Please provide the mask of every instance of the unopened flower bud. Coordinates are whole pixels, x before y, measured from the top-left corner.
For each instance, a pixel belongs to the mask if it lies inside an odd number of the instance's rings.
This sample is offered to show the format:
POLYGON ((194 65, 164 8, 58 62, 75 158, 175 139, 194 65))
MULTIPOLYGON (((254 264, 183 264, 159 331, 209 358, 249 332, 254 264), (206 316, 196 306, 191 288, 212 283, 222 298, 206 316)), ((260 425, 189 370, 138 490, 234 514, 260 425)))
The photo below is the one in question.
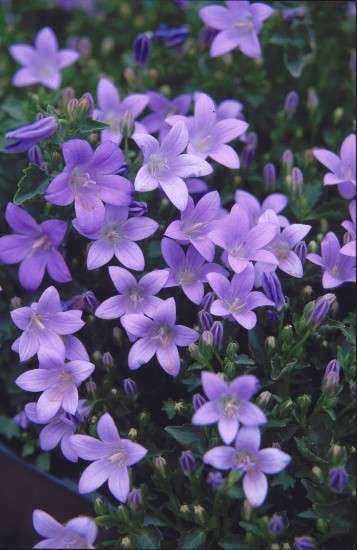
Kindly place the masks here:
POLYGON ((315 240, 313 240, 309 242, 308 247, 309 252, 314 253, 318 252, 319 247, 315 240))
POLYGON ((221 321, 215 321, 212 325, 210 331, 212 334, 213 340, 213 344, 216 348, 220 349, 223 345, 223 340, 224 336, 223 325, 221 321))
POLYGON ((44 159, 40 148, 39 145, 35 144, 28 150, 28 159, 30 163, 34 164, 40 168, 44 167, 44 159))
POLYGON ((162 456, 156 456, 154 460, 154 465, 157 471, 164 477, 165 477, 166 471, 167 462, 166 461, 162 456))
POLYGON ((294 550, 313 550, 316 548, 315 541, 312 537, 304 535, 305 536, 295 537, 293 546, 294 550))
POLYGON ((266 295, 275 305, 278 310, 280 310, 284 307, 286 303, 280 280, 279 279, 275 272, 267 272, 263 273, 262 280, 262 286, 264 291, 266 295))
POLYGON ((211 327, 213 322, 213 318, 211 314, 207 311, 203 309, 198 312, 198 316, 199 324, 202 330, 208 331, 211 327))
POLYGON ((151 47, 151 43, 152 33, 146 32, 148 33, 142 33, 136 36, 133 47, 134 55, 135 62, 139 65, 144 66, 148 59, 151 47))
POLYGON ((205 522, 206 516, 206 512, 204 508, 200 505, 198 504, 193 507, 194 514, 195 516, 201 524, 204 524, 205 522))
POLYGON ((268 391, 264 391, 257 397, 256 402, 258 406, 262 408, 266 408, 270 402, 272 398, 272 396, 271 392, 268 391))
POLYGON ((185 475, 189 475, 194 469, 196 464, 196 461, 192 451, 188 450, 182 452, 180 457, 179 460, 180 465, 182 470, 185 475))
POLYGON ((114 327, 112 333, 113 337, 113 341, 118 345, 120 346, 122 343, 122 332, 120 328, 118 327, 114 327))
POLYGON ((296 401, 297 406, 301 414, 304 416, 307 414, 309 409, 311 405, 311 398, 308 394, 303 394, 298 397, 296 401))
POLYGON ((256 147, 252 145, 248 144, 246 144, 243 149, 241 154, 241 158, 242 166, 245 167, 249 167, 253 163, 255 156, 256 151, 256 147))
POLYGON ((312 473, 317 480, 321 482, 323 481, 323 473, 320 467, 316 466, 315 465, 312 469, 312 473))
POLYGON ((304 180, 302 172, 299 167, 294 167, 292 168, 291 177, 291 184, 293 193, 297 194, 302 192, 303 187, 304 183, 304 180))
POLYGON ((81 113, 89 115, 89 116, 92 115, 95 105, 93 97, 89 92, 84 93, 79 100, 78 109, 79 109, 81 113))
POLYGON ((83 306, 88 312, 93 313, 94 313, 99 303, 95 295, 92 291, 87 291, 82 294, 83 306))
POLYGON ((73 98, 69 100, 67 104, 67 112, 71 119, 72 118, 73 118, 76 111, 77 111, 79 102, 78 99, 74 98, 73 98))
POLYGON ((265 340, 265 347, 267 351, 274 351, 276 347, 276 340, 275 336, 269 335, 265 340))
POLYGON ((294 156, 291 150, 285 150, 282 156, 282 163, 287 173, 290 173, 291 169, 292 169, 294 160, 294 156))
POLYGON ((134 217, 140 217, 145 216, 148 212, 148 207, 146 202, 142 201, 132 201, 129 206, 129 216, 134 217))
POLYGON ((200 341, 201 340, 206 346, 213 346, 213 336, 211 332, 212 331, 206 330, 202 333, 200 341))
POLYGON ((213 292, 210 292, 206 293, 202 300, 201 305, 200 303, 201 308, 207 311, 209 311, 212 304, 215 299, 215 296, 213 292))
POLYGON ((110 369, 110 368, 114 367, 114 360, 112 354, 109 352, 105 352, 102 357, 102 363, 105 368, 110 369))
POLYGON ((93 361, 96 365, 101 363, 102 361, 102 353, 98 350, 97 350, 93 352, 92 357, 93 361))
POLYGON ((91 380, 90 380, 86 382, 85 387, 88 393, 95 393, 96 389, 97 386, 95 382, 91 380))
POLYGON ((337 359, 332 359, 326 367, 323 379, 323 389, 328 390, 333 390, 339 385, 341 364, 337 359))
POLYGON ((197 393, 193 395, 192 402, 193 408, 195 412, 206 403, 206 399, 199 393, 197 393))
POLYGON ((289 118, 291 118, 295 113, 298 107, 299 103, 299 96, 297 92, 296 91, 292 91, 287 94, 284 104, 284 109, 289 118))
POLYGON ((128 432, 128 438, 135 441, 137 439, 138 433, 136 429, 134 428, 130 428, 128 432))
POLYGON ((316 326, 318 326, 324 321, 328 314, 332 305, 336 298, 335 294, 329 293, 317 299, 314 303, 310 319, 312 323, 316 326))
POLYGON ((274 536, 278 536, 282 534, 283 533, 285 529, 284 520, 282 516, 277 514, 274 514, 271 518, 268 523, 268 530, 270 534, 274 536))
POLYGON ((179 511, 181 515, 188 516, 186 515, 190 514, 190 507, 186 504, 184 504, 180 506, 179 511))
POLYGON ((344 111, 342 107, 337 107, 333 113, 333 120, 336 125, 339 123, 342 118, 344 114, 344 111))
POLYGON ((120 541, 120 547, 123 548, 133 548, 131 539, 127 536, 124 536, 120 541))
POLYGON ((276 169, 274 164, 272 163, 268 163, 264 166, 263 171, 263 177, 265 189, 268 191, 274 190, 276 182, 276 169))
POLYGON ((285 325, 282 330, 281 332, 282 336, 285 341, 289 341, 293 336, 294 332, 293 327, 292 325, 285 325))
POLYGON ((345 469, 346 468, 340 467, 336 467, 329 470, 329 486, 332 491, 339 493, 345 489, 348 484, 349 478, 348 474, 345 469))
POLYGON ((143 501, 142 493, 140 489, 138 488, 134 488, 128 493, 127 502, 128 504, 131 509, 135 510, 139 507, 140 507, 143 501))
POLYGON ((305 241, 301 241, 295 245, 294 250, 294 251, 299 258, 303 266, 304 264, 306 259, 307 251, 307 246, 305 241))
POLYGON ((13 296, 10 301, 10 305, 11 309, 17 309, 21 307, 22 307, 22 301, 20 297, 17 296, 13 296))
POLYGON ((307 107, 310 112, 314 112, 317 108, 319 104, 319 99, 316 90, 313 88, 309 88, 307 94, 307 107))
POLYGON ((120 130, 124 138, 128 138, 132 135, 134 128, 134 119, 133 114, 129 111, 125 111, 125 112, 122 117, 120 123, 120 130))
POLYGON ((123 387, 125 394, 129 396, 133 396, 137 394, 137 385, 135 381, 130 378, 125 378, 123 381, 123 387))
POLYGON ((92 45, 91 40, 87 37, 82 37, 78 40, 76 48, 79 54, 82 59, 87 59, 91 57, 92 49, 92 45))
POLYGON ((213 490, 217 490, 221 488, 224 484, 225 482, 221 472, 217 471, 213 471, 208 474, 207 479, 207 483, 213 490))
POLYGON ((71 99, 75 98, 75 91, 74 89, 70 87, 67 87, 63 89, 61 96, 61 102, 63 106, 63 108, 66 108, 68 103, 71 99))
POLYGON ((289 398, 280 404, 279 409, 280 415, 284 417, 285 417, 292 413, 291 412, 294 406, 293 401, 289 398))

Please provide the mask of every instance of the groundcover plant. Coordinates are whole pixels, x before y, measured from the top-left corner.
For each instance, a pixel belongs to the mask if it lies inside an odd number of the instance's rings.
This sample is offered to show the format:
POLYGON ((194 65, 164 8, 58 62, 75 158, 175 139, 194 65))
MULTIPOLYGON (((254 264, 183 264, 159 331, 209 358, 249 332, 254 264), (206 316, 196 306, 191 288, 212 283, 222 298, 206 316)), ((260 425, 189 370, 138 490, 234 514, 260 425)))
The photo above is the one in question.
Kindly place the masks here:
MULTIPOLYGON (((355 395, 356 140, 355 135, 355 4, 351 2, 274 2, 171 0, 9 0, 1 2, 0 31, 0 209, 0 434, 2 442, 39 469, 67 479, 93 503, 92 516, 68 516, 64 502, 58 517, 37 506, 34 487, 33 528, 38 535, 36 548, 197 548, 298 550, 353 548, 355 395)), ((26 519, 18 517, 18 530, 26 519)))

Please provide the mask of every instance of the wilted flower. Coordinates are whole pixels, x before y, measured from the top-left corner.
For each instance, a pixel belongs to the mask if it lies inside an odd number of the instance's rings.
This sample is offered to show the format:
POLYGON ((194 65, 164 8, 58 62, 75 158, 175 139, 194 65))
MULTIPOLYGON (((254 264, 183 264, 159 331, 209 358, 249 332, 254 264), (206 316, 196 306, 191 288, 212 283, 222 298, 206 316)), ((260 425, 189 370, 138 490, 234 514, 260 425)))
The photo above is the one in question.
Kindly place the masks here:
POLYGON ((79 516, 62 524, 56 521, 52 516, 41 510, 35 510, 33 513, 33 526, 37 533, 46 538, 34 546, 34 548, 83 548, 94 549, 94 543, 97 536, 97 528, 94 520, 85 516, 79 516))
POLYGON ((5 138, 11 140, 15 140, 15 142, 5 146, 5 151, 8 153, 20 153, 28 150, 38 143, 52 136, 58 130, 58 123, 56 118, 52 116, 41 118, 33 123, 29 124, 8 132, 5 134, 5 138))

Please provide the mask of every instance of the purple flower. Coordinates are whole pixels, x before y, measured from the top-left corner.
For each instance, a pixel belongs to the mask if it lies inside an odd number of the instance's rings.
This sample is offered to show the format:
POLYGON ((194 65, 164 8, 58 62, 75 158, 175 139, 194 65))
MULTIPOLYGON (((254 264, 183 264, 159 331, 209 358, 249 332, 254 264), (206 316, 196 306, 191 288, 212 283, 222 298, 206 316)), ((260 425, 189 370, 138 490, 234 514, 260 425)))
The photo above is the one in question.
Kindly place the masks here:
POLYGON ((112 417, 107 413, 100 417, 97 427, 97 432, 99 439, 85 435, 73 435, 70 440, 79 457, 94 462, 86 468, 82 474, 79 483, 79 493, 85 493, 92 492, 108 480, 108 487, 113 496, 121 502, 126 502, 130 490, 129 467, 143 459, 147 452, 144 447, 127 439, 121 439, 112 417))
POLYGON ((176 242, 167 238, 163 238, 161 245, 162 255, 170 269, 168 270, 169 276, 164 287, 171 287, 180 286, 187 297, 194 303, 200 305, 204 295, 204 283, 207 282, 206 275, 213 272, 227 275, 227 271, 218 264, 205 262, 205 260, 192 245, 187 250, 186 254, 176 242))
POLYGON ((237 118, 244 121, 244 117, 242 112, 243 108, 243 104, 240 101, 227 99, 223 101, 217 105, 216 110, 217 120, 221 120, 229 118, 237 118))
POLYGON ((170 100, 161 94, 151 91, 147 92, 149 102, 148 105, 152 112, 140 121, 150 134, 157 133, 158 131, 161 142, 171 128, 165 121, 168 116, 176 114, 186 115, 190 107, 192 99, 191 94, 185 94, 178 96, 172 100, 170 100))
POLYGON ((299 98, 299 94, 294 90, 287 94, 284 104, 284 109, 289 118, 291 118, 295 113, 298 107, 300 99, 299 98))
POLYGON ((161 299, 155 296, 164 286, 169 274, 166 270, 156 270, 146 274, 138 282, 135 278, 129 271, 120 267, 110 266, 109 271, 110 276, 119 294, 106 300, 99 305, 95 313, 96 316, 103 319, 115 319, 127 314, 137 314, 142 313, 148 315, 152 314, 158 306, 162 303, 161 299))
POLYGON ((249 426, 257 426, 265 423, 267 420, 263 412, 255 405, 249 401, 258 390, 260 386, 258 379, 252 375, 244 375, 236 377, 232 382, 228 383, 223 380, 221 376, 206 371, 201 373, 201 383, 209 401, 200 407, 195 413, 192 419, 192 423, 196 425, 208 425, 218 422, 218 429, 221 437, 226 444, 232 443, 237 434, 240 423, 249 426))
POLYGON ((25 410, 21 410, 20 412, 16 414, 13 418, 13 420, 21 429, 26 430, 26 427, 27 429, 29 423, 29 419, 27 415, 25 410))
POLYGON ((272 15, 273 11, 271 7, 262 3, 252 3, 241 0, 238 2, 234 0, 225 1, 226 7, 222 5, 212 5, 204 7, 199 11, 199 15, 206 25, 219 31, 211 46, 210 53, 212 57, 220 56, 238 47, 244 54, 252 58, 257 58, 261 56, 261 47, 258 39, 258 35, 263 25, 264 21, 272 15))
POLYGON ((324 177, 324 185, 338 185, 338 189, 342 197, 346 199, 350 199, 354 197, 356 193, 356 138, 355 134, 350 134, 343 142, 340 151, 340 156, 337 156, 336 154, 324 149, 315 149, 314 154, 315 158, 330 170, 324 177))
POLYGON ((188 143, 187 150, 190 155, 199 156, 202 160, 208 157, 229 168, 236 169, 240 166, 238 155, 232 147, 226 144, 242 135, 248 127, 247 123, 241 120, 234 118, 226 118, 219 120, 217 116, 215 103, 207 94, 199 93, 195 95, 194 117, 186 117, 179 115, 174 115, 167 118, 167 122, 171 125, 175 125, 182 121, 186 125, 188 132, 188 143))
POLYGON ((356 257, 356 201, 354 200, 349 203, 349 210, 352 221, 346 220, 341 224, 347 232, 348 241, 340 250, 341 254, 348 256, 356 257))
POLYGON ((5 216, 7 222, 16 233, 11 235, 0 237, 0 262, 7 264, 15 264, 20 262, 18 275, 21 285, 28 291, 34 291, 41 285, 46 270, 52 279, 61 283, 70 282, 72 278, 67 265, 62 255, 57 249, 63 241, 67 228, 66 222, 58 220, 48 220, 39 224, 23 209, 11 203, 7 204, 5 216))
POLYGON ((94 241, 89 248, 87 259, 87 268, 90 270, 96 269, 106 264, 115 256, 117 260, 130 269, 137 270, 143 270, 145 266, 145 262, 143 254, 139 246, 135 241, 139 241, 147 238, 155 232, 159 224, 149 217, 133 217, 128 219, 129 210, 128 207, 107 205, 105 209, 104 219, 100 228, 92 232, 87 232, 79 225, 78 220, 73 220, 73 225, 81 234, 94 241))
POLYGON ((169 225, 165 233, 166 236, 179 241, 183 244, 187 244, 191 243, 198 252, 208 261, 212 261, 215 253, 215 246, 209 235, 223 215, 220 206, 220 197, 218 191, 214 191, 207 194, 198 201, 196 206, 191 198, 189 198, 186 209, 181 214, 181 220, 176 220, 169 225))
POLYGON ((210 472, 207 477, 207 483, 213 490, 217 490, 221 488, 224 484, 224 479, 221 473, 217 471, 213 471, 215 472, 210 472))
POLYGON ((195 342, 199 336, 198 332, 185 326, 175 324, 176 318, 176 305, 173 298, 169 298, 161 303, 156 309, 151 318, 146 317, 141 314, 132 314, 123 316, 121 321, 127 332, 138 338, 130 350, 128 358, 128 364, 130 369, 134 370, 149 362, 155 354, 160 365, 167 373, 173 376, 177 376, 180 369, 180 359, 177 346, 184 347, 188 346, 195 342))
POLYGON ((349 476, 344 467, 336 467, 329 470, 329 486, 332 491, 339 493, 343 491, 347 485, 349 480, 349 476))
POLYGON ((38 534, 46 539, 34 546, 34 548, 83 548, 94 549, 94 543, 97 536, 97 528, 94 521, 90 518, 85 516, 79 516, 67 522, 63 525, 56 521, 52 516, 41 510, 35 510, 33 513, 33 524, 34 528, 38 534))
POLYGON ((280 280, 274 272, 263 273, 262 280, 262 286, 264 291, 266 295, 275 305, 278 310, 281 310, 285 306, 286 302, 284 294, 282 288, 280 280))
POLYGON ((131 203, 132 185, 126 178, 116 174, 120 169, 124 161, 123 152, 113 143, 108 141, 98 146, 94 153, 89 143, 84 140, 74 139, 64 143, 62 147, 63 155, 66 163, 63 172, 56 176, 47 189, 45 197, 48 202, 62 206, 70 205, 74 200, 78 224, 87 231, 94 231, 103 222, 105 211, 103 202, 117 206, 125 206, 131 203))
POLYGON ((223 327, 223 323, 220 321, 214 321, 210 329, 210 333, 212 334, 212 344, 218 348, 220 348, 223 346, 224 332, 223 327))
POLYGON ((336 299, 336 296, 333 294, 327 294, 318 298, 314 303, 310 318, 310 320, 315 326, 319 326, 324 320, 327 316, 329 312, 332 305, 336 299))
POLYGON ((285 227, 289 225, 289 222, 285 216, 279 215, 282 210, 286 208, 289 199, 284 195, 279 193, 272 193, 265 198, 261 205, 257 199, 251 194, 245 191, 239 190, 235 192, 235 202, 244 209, 249 218, 250 223, 250 227, 252 227, 258 223, 260 217, 269 210, 276 212, 280 227, 285 227))
POLYGON ((44 117, 32 123, 8 132, 4 135, 6 139, 15 140, 15 142, 5 146, 5 151, 8 153, 20 153, 28 150, 36 144, 52 136, 58 130, 58 123, 55 117, 50 116, 48 117, 44 117))
POLYGON ((66 363, 60 355, 57 356, 47 355, 40 364, 39 368, 27 371, 18 377, 15 382, 22 390, 33 392, 43 392, 40 397, 36 405, 36 412, 39 422, 46 422, 52 419, 62 406, 62 409, 74 416, 78 407, 78 386, 91 375, 95 368, 93 364, 87 361, 79 360, 71 361, 66 363))
POLYGON ((79 310, 70 310, 62 313, 61 303, 59 295, 55 287, 51 286, 44 291, 38 302, 33 302, 30 307, 23 307, 13 310, 10 314, 13 321, 16 326, 23 331, 19 339, 19 352, 21 361, 25 361, 33 356, 37 353, 53 353, 62 355, 65 354, 65 345, 60 336, 65 335, 71 335, 81 329, 85 325, 81 318, 82 312, 79 310))
POLYGON ((160 143, 153 136, 146 134, 138 134, 133 138, 142 151, 144 158, 143 166, 139 170, 136 176, 134 184, 136 191, 144 192, 153 190, 159 187, 162 189, 169 199, 180 211, 186 209, 188 198, 188 191, 183 178, 204 176, 212 172, 212 167, 204 160, 192 154, 182 154, 187 147, 188 139, 188 133, 184 123, 178 123, 171 129, 160 143))
POLYGON ((187 38, 189 34, 189 31, 187 27, 169 27, 163 24, 161 24, 158 30, 154 32, 154 38, 163 41, 167 47, 174 47, 179 46, 184 43, 187 38))
POLYGON ((16 72, 12 80, 13 85, 21 87, 34 84, 39 83, 51 89, 58 89, 61 84, 61 70, 77 61, 79 54, 73 50, 67 49, 59 50, 57 39, 52 29, 45 27, 36 35, 35 42, 35 47, 24 44, 17 44, 10 47, 10 53, 15 60, 24 67, 16 72))
POLYGON ((134 120, 143 112, 148 103, 148 97, 144 94, 131 94, 122 100, 117 89, 111 81, 105 78, 100 78, 97 88, 97 97, 99 108, 94 110, 93 114, 93 118, 109 125, 109 128, 105 128, 101 133, 102 142, 108 140, 120 145, 124 132, 124 127, 130 119, 133 126, 134 133, 139 132, 146 132, 145 127, 134 120))
POLYGON ((324 389, 335 389, 339 385, 340 379, 340 375, 341 365, 339 361, 333 358, 327 365, 324 374, 323 381, 323 385, 324 389))
POLYGON ((275 305, 261 292, 255 291, 251 291, 254 284, 254 270, 253 266, 250 262, 245 270, 233 276, 232 281, 219 274, 213 273, 206 275, 209 283, 219 299, 214 301, 211 307, 210 312, 214 315, 226 317, 231 316, 241 325, 248 330, 252 329, 256 325, 257 319, 256 315, 252 310, 258 307, 268 305, 275 305))
POLYGON ((313 263, 320 266, 323 270, 322 283, 324 288, 333 288, 339 286, 345 282, 354 282, 356 279, 356 273, 355 258, 341 254, 340 244, 336 236, 333 232, 328 232, 321 243, 321 256, 311 253, 307 255, 307 259, 313 263))
POLYGON ((259 450, 260 446, 260 432, 258 428, 254 427, 242 427, 238 433, 235 442, 235 447, 225 446, 216 447, 210 450, 204 455, 203 459, 205 463, 222 470, 239 470, 244 472, 243 483, 243 489, 246 497, 252 507, 258 507, 262 505, 267 495, 268 487, 267 479, 265 474, 273 474, 282 471, 289 463, 291 459, 289 455, 275 448, 267 448, 259 450))
POLYGON ((141 33, 136 36, 133 47, 135 62, 144 67, 148 59, 151 47, 151 33, 141 33))
MULTIPOLYGON (((90 410, 90 406, 86 405, 85 400, 79 400, 77 410, 75 414, 70 414, 61 409, 55 415, 49 423, 41 430, 39 438, 41 449, 45 451, 51 451, 60 443, 62 452, 66 459, 72 462, 78 462, 78 456, 71 444, 69 440, 70 436, 76 432, 82 422, 89 414, 90 410)), ((48 422, 40 420, 37 411, 36 402, 26 404, 25 409, 26 413, 31 422, 38 424, 43 424, 48 422)))
POLYGON ((305 535, 302 536, 294 538, 294 544, 293 546, 294 550, 314 550, 316 547, 315 541, 312 537, 305 535))
POLYGON ((282 534, 285 529, 284 520, 282 516, 277 514, 274 514, 269 521, 268 526, 269 533, 273 535, 274 536, 278 536, 282 534))
POLYGON ((179 462, 182 470, 185 475, 190 475, 191 473, 194 469, 196 465, 196 461, 194 456, 191 450, 187 450, 182 452, 179 459, 179 462))

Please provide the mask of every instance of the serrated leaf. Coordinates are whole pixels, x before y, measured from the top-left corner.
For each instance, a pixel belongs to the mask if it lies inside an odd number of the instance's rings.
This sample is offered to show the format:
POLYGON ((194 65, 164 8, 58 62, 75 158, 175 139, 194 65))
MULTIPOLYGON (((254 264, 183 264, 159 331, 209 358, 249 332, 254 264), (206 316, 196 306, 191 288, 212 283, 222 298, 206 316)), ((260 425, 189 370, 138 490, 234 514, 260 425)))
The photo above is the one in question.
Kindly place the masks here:
POLYGON ((17 190, 12 201, 17 205, 23 205, 25 202, 43 194, 47 188, 49 183, 49 176, 36 165, 31 163, 28 167, 24 169, 23 174, 17 185, 17 190))
POLYGON ((179 544, 179 548, 186 550, 193 550, 198 548, 205 542, 207 534, 203 530, 199 529, 195 529, 184 534, 180 537, 179 544))

